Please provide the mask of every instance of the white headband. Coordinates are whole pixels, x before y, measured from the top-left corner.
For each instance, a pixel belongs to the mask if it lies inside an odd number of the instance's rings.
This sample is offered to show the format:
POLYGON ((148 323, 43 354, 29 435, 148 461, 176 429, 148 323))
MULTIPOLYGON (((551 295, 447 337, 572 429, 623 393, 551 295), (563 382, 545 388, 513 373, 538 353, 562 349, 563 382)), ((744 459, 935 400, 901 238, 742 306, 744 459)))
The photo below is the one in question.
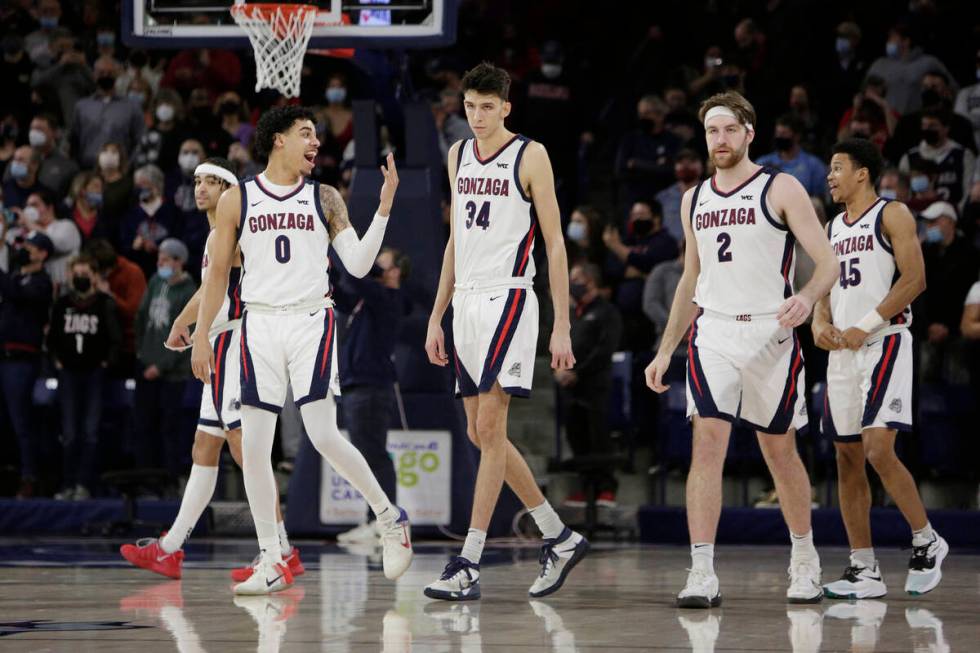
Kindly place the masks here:
POLYGON ((239 184, 237 177, 230 171, 220 166, 205 162, 198 165, 194 172, 194 176, 203 175, 211 175, 220 178, 235 187, 239 184))
MULTIPOLYGON (((730 117, 738 122, 741 122, 732 110, 727 107, 720 105, 716 105, 707 111, 704 121, 704 125, 707 126, 707 124, 712 118, 722 116, 730 117)), ((754 131, 753 125, 750 123, 743 123, 747 131, 754 131)))

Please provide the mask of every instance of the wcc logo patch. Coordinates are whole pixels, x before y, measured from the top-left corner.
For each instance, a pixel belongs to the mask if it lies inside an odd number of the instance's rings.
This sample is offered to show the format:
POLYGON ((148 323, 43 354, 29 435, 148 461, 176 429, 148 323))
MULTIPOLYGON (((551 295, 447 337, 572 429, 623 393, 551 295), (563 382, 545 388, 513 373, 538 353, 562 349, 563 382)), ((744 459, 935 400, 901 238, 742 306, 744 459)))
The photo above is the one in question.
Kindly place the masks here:
POLYGON ((902 402, 900 398, 895 398, 889 405, 890 410, 896 413, 900 413, 902 409, 902 402))
POLYGON ((518 378, 520 378, 521 374, 521 362, 516 362, 518 363, 514 363, 508 371, 508 375, 518 378))

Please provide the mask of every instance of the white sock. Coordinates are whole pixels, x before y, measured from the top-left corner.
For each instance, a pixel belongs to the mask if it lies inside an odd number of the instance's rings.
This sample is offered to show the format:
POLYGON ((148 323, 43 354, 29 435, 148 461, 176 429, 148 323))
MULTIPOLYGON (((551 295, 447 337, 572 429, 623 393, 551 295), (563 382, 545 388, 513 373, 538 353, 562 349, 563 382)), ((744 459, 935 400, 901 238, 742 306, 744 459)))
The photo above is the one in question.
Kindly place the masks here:
POLYGON ((278 534, 281 548, 283 556, 288 556, 292 550, 285 527, 284 521, 279 521, 277 524, 278 534))
POLYGON ((930 543, 935 539, 935 534, 929 522, 928 521, 925 527, 917 531, 913 531, 912 545, 916 547, 928 545, 930 543))
POLYGON ((329 395, 326 399, 309 402, 301 406, 300 411, 308 434, 313 445, 338 473, 346 479, 365 498, 378 520, 383 522, 396 520, 400 514, 385 494, 360 451, 345 438, 341 434, 337 426, 336 405, 333 396, 329 395))
POLYGON ((278 495, 271 460, 271 455, 277 418, 276 414, 262 409, 242 405, 241 410, 242 428, 249 436, 242 439, 242 468, 246 493, 255 526, 260 549, 268 555, 273 562, 282 562, 282 554, 279 538, 275 506, 278 495))
POLYGON ((462 549, 461 556, 472 563, 479 564, 486 538, 486 532, 478 529, 470 528, 462 549))
POLYGON ((181 548, 184 542, 191 532, 212 498, 216 487, 218 472, 218 467, 213 467, 193 464, 185 487, 177 517, 168 532, 161 540, 160 545, 166 553, 172 553, 181 548))
POLYGON ((546 499, 542 504, 529 510, 529 512, 545 539, 556 539, 561 534, 565 527, 563 523, 556 512, 546 499))
POLYGON ((852 549, 850 555, 851 559, 866 568, 872 570, 875 568, 876 563, 876 559, 873 547, 866 548, 852 549))
POLYGON ((691 547, 692 569, 697 569, 714 574, 713 564, 714 548, 714 543, 692 543, 691 547))
POLYGON ((795 560, 806 559, 818 560, 819 557, 813 543, 812 529, 805 534, 798 535, 791 532, 791 542, 792 546, 791 559, 795 560))

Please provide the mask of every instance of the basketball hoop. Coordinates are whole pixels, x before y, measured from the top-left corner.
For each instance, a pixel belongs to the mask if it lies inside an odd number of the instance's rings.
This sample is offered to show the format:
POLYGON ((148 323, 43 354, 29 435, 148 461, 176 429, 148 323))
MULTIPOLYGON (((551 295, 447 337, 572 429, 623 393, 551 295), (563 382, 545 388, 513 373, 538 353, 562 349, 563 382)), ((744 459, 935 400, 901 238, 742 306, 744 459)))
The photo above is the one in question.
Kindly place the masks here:
POLYGON ((231 14, 238 25, 247 33, 253 48, 256 67, 256 92, 265 87, 275 89, 287 97, 298 97, 300 90, 300 80, 303 60, 318 11, 316 5, 268 3, 244 3, 239 0, 231 8, 231 14))

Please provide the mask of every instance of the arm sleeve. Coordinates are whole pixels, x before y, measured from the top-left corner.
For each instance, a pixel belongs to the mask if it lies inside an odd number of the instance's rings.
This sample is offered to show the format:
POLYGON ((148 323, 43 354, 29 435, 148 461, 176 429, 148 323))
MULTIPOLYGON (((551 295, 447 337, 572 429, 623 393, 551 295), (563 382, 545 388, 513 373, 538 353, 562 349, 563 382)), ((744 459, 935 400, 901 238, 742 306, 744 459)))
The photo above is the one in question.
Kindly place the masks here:
POLYGON ((364 277, 372 267, 379 252, 382 243, 389 218, 376 215, 362 238, 359 240, 353 227, 345 229, 335 236, 332 242, 333 247, 344 266, 351 275, 358 278, 364 277))

